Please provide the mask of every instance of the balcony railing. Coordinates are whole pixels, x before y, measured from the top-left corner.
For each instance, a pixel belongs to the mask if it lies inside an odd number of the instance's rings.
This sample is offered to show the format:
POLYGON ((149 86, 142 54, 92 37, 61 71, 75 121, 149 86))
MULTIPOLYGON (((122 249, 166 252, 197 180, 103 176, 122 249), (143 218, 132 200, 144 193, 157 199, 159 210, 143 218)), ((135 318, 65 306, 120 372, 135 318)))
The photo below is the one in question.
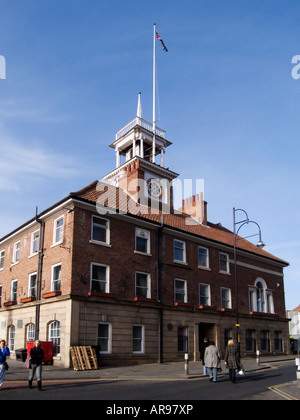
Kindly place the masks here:
MULTIPOLYGON (((131 130, 134 126, 138 125, 143 128, 147 129, 148 131, 153 132, 153 124, 139 117, 136 117, 136 118, 116 133, 116 140, 120 139, 122 137, 131 130)), ((166 131, 157 127, 156 126, 155 134, 163 138, 164 139, 166 139, 166 131)))

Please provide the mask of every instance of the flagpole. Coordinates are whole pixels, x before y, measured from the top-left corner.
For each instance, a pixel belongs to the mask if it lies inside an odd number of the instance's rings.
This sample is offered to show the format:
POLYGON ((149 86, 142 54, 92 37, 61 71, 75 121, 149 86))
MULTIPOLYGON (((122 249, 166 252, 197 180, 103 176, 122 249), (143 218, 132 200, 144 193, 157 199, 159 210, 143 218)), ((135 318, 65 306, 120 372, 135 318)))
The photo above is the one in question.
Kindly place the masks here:
POLYGON ((156 23, 154 23, 154 27, 153 48, 153 136, 152 155, 152 162, 155 163, 156 157, 156 23))

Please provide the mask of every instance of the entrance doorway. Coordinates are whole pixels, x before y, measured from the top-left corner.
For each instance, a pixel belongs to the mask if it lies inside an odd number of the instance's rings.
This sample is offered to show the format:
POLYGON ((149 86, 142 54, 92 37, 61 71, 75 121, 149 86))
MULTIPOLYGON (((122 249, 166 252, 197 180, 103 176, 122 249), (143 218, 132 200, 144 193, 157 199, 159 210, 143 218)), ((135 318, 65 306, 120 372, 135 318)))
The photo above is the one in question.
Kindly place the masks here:
POLYGON ((199 326, 199 349, 205 337, 207 337, 209 341, 214 341, 217 345, 217 331, 216 324, 208 323, 200 323, 199 326))

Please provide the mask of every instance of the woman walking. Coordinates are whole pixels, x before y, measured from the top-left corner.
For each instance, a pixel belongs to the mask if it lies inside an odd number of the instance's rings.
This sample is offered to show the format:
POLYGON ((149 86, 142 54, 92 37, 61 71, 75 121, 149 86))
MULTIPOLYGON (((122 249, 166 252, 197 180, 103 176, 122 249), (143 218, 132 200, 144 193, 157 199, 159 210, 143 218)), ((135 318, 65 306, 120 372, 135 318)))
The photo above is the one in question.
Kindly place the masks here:
POLYGON ((6 365, 6 357, 10 356, 10 351, 6 344, 5 340, 1 340, 0 343, 0 389, 1 391, 4 381, 5 377, 6 365))
POLYGON ((32 389, 32 382, 36 373, 37 374, 37 378, 38 390, 42 391, 42 362, 44 358, 44 353, 41 347, 41 343, 38 339, 35 342, 35 347, 33 347, 30 351, 30 359, 29 363, 30 368, 29 383, 29 388, 32 389))
POLYGON ((210 383, 211 382, 217 383, 217 374, 218 370, 220 367, 220 360, 221 362, 219 350, 215 345, 214 341, 210 341, 208 346, 205 351, 204 361, 207 368, 210 379, 210 383))
POLYGON ((228 345, 225 352, 225 364, 228 369, 229 369, 229 374, 230 380, 232 383, 236 383, 236 371, 239 367, 240 363, 240 359, 238 349, 233 340, 232 339, 228 341, 228 345))

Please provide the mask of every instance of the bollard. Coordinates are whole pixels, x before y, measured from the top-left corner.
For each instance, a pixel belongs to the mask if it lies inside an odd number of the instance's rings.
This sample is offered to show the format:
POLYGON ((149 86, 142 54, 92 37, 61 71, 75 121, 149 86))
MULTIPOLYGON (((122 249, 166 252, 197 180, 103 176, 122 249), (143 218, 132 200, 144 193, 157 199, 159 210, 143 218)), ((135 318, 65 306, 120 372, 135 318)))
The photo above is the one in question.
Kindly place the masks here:
POLYGON ((296 377, 297 375, 297 380, 300 380, 300 358, 296 358, 295 361, 297 368, 296 377))
POLYGON ((257 366, 260 366, 260 352, 258 349, 256 353, 257 355, 256 362, 257 360, 257 366))
POLYGON ((189 373, 189 357, 188 353, 185 353, 185 374, 188 375, 189 373))

